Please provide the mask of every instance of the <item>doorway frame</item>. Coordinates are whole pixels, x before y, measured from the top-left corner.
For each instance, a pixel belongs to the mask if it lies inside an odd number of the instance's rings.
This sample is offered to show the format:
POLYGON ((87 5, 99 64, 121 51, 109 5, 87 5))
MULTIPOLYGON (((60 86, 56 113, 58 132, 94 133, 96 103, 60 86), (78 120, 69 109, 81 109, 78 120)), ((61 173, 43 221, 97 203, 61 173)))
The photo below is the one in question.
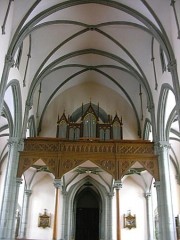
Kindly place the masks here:
MULTIPOLYGON (((102 207, 101 198, 98 191, 97 190, 94 186, 95 185, 89 184, 91 186, 87 186, 83 185, 83 187, 79 189, 79 190, 76 194, 74 201, 73 210, 74 208, 73 214, 74 212, 74 222, 75 224, 73 225, 75 229, 74 234, 76 237, 77 225, 77 217, 78 203, 80 196, 81 196, 85 193, 82 192, 87 192, 88 187, 90 189, 88 190, 93 196, 96 200, 98 204, 98 208, 95 209, 98 209, 98 240, 99 240, 100 232, 101 221, 101 217, 102 207)), ((94 209, 92 208, 87 208, 92 210, 94 209)))
POLYGON ((74 240, 75 238, 75 217, 74 206, 74 202, 76 199, 76 195, 80 188, 87 182, 93 185, 97 190, 99 194, 101 203, 100 210, 101 212, 99 217, 100 221, 99 226, 99 239, 102 240, 112 240, 112 194, 106 187, 89 176, 88 176, 70 186, 65 195, 63 201, 64 203, 63 214, 62 218, 64 219, 63 224, 63 232, 62 230, 63 235, 61 239, 66 240, 74 240))

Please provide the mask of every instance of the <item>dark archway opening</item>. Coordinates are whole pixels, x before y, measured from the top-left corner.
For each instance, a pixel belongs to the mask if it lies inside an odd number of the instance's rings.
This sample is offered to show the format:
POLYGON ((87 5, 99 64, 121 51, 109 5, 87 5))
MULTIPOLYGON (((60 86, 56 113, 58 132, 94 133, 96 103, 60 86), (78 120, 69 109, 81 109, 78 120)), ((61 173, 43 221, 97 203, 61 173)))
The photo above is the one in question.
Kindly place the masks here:
POLYGON ((86 187, 77 195, 76 202, 76 227, 75 240, 98 240, 99 238, 99 204, 98 197, 97 193, 90 188, 91 187, 86 187))

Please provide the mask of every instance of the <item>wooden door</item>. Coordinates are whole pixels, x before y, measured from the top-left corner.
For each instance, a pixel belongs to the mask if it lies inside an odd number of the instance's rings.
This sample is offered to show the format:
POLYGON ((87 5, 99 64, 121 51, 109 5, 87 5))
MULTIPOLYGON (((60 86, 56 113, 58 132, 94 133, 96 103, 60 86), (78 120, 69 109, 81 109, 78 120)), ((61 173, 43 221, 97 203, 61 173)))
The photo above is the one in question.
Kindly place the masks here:
POLYGON ((76 235, 75 240, 99 240, 99 209, 97 208, 77 208, 76 217, 76 235))

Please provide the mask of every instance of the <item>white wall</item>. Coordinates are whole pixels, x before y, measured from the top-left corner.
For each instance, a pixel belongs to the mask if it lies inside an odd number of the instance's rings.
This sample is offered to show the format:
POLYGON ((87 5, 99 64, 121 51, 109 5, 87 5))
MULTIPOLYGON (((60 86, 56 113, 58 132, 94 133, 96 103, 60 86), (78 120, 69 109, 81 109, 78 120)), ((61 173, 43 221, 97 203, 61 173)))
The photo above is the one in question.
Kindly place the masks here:
MULTIPOLYGON (((32 190, 32 194, 30 198, 29 218, 28 223, 27 234, 27 238, 32 239, 41 239, 46 240, 52 239, 53 229, 53 223, 55 200, 55 189, 53 185, 53 181, 50 176, 46 175, 47 176, 38 180, 34 185, 32 190), (48 211, 46 212, 51 213, 51 227, 45 229, 38 227, 38 219, 39 213, 43 213, 45 208, 48 211)), ((133 180, 129 177, 123 182, 123 186, 120 192, 120 204, 121 232, 122 240, 134 240, 135 236, 139 240, 145 240, 147 236, 147 232, 146 209, 146 204, 142 188, 132 181, 133 180), (136 219, 137 227, 130 230, 123 227, 123 215, 127 213, 130 209, 132 214, 136 214, 136 219)), ((58 215, 58 237, 60 238, 61 234, 61 230, 62 218, 61 220, 63 204, 62 203, 62 194, 60 194, 60 201, 58 215)), ((113 212, 112 210, 113 218, 113 239, 116 239, 116 195, 113 198, 113 212)))
MULTIPOLYGON (((41 239, 46 240, 52 239, 53 229, 54 212, 55 204, 55 188, 53 185, 53 181, 51 177, 47 175, 46 176, 37 181, 39 182, 35 182, 35 184, 32 189, 32 194, 30 198, 29 215, 27 230, 27 238, 32 239, 41 239), (38 227, 38 220, 39 214, 43 214, 44 213, 44 209, 47 209, 47 213, 52 215, 51 216, 51 224, 50 228, 46 228, 38 227)), ((39 173, 37 174, 41 174, 43 173, 39 173)))
POLYGON ((93 83, 86 83, 72 88, 57 96, 49 106, 43 119, 41 136, 52 137, 56 137, 56 125, 58 114, 61 116, 65 110, 66 115, 70 115, 79 107, 83 104, 89 103, 91 98, 91 103, 98 104, 104 110, 105 110, 107 114, 111 114, 114 118, 116 112, 120 118, 122 115, 123 123, 123 131, 124 139, 138 139, 137 132, 137 125, 134 112, 128 103, 114 91, 111 90, 101 85, 93 83))
POLYGON ((121 222, 121 236, 122 240, 135 240, 133 239, 143 240, 147 239, 147 230, 146 209, 146 204, 143 189, 139 187, 136 183, 135 184, 129 176, 128 178, 126 178, 122 185, 122 189, 120 191, 120 202, 121 222), (127 214, 128 210, 131 210, 131 214, 134 215, 135 213, 136 217, 136 228, 132 228, 130 231, 128 228, 124 228, 123 223, 123 214, 127 214))

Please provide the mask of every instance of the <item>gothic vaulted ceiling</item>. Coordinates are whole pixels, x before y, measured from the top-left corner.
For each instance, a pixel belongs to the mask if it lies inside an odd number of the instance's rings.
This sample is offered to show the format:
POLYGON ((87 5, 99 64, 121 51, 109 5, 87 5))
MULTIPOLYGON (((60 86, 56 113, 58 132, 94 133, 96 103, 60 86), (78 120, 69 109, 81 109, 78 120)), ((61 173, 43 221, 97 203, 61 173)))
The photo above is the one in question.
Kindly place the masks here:
MULTIPOLYGON (((114 115, 118 113, 122 117, 126 130, 125 134, 127 138, 136 139, 141 136, 146 118, 152 123, 153 137, 156 138, 158 130, 157 119, 159 115, 158 108, 161 88, 163 84, 171 85, 175 100, 179 99, 178 85, 174 83, 168 68, 175 59, 173 46, 171 22, 166 19, 174 19, 173 10, 170 5, 170 1, 160 0, 118 0, 114 1, 100 0, 72 0, 68 1, 52 0, 18 0, 10 2, 13 6, 13 19, 7 18, 8 24, 12 25, 6 58, 13 56, 15 63, 9 74, 9 81, 14 78, 15 67, 19 69, 16 73, 20 80, 22 96, 22 120, 25 124, 22 130, 26 131, 26 121, 34 116, 37 133, 41 136, 48 136, 55 137, 57 116, 65 111, 68 115, 74 113, 82 104, 86 104, 92 101, 95 105, 99 104, 102 109, 108 114, 114 115)), ((8 113, 8 106, 13 105, 12 99, 8 98, 10 91, 8 87, 5 95, 4 112, 0 127, 2 131, 7 130, 7 118, 9 125, 13 125, 14 118, 9 116, 15 112, 8 113)), ((3 13, 7 10, 8 4, 3 4, 3 13)), ((21 124, 17 122, 17 128, 21 124)), ((15 111, 16 115, 21 112, 15 111)), ((18 103, 14 104, 16 108, 18 103)))
MULTIPOLYGON (((12 40, 9 52, 17 57, 21 48, 23 48, 21 59, 23 59, 23 63, 19 66, 23 79, 23 84, 27 94, 27 99, 26 104, 33 105, 33 111, 36 116, 39 133, 42 128, 42 123, 49 106, 56 111, 57 117, 60 106, 71 113, 84 102, 85 103, 91 101, 97 103, 109 113, 114 114, 120 108, 124 113, 128 106, 133 115, 124 114, 125 121, 129 121, 128 118, 133 118, 134 122, 130 122, 129 126, 135 123, 135 129, 137 136, 141 134, 142 122, 146 117, 150 117, 149 113, 156 102, 157 91, 162 77, 162 69, 159 63, 163 60, 165 65, 175 57, 171 51, 170 42, 168 35, 170 28, 163 13, 170 7, 169 3, 161 5, 162 0, 157 1, 153 0, 149 1, 135 0, 137 1, 125 0, 114 1, 94 0, 89 1, 83 0, 59 1, 60 0, 24 1, 18 0, 14 6, 14 11, 12 40), (67 97, 74 103, 74 107, 69 108, 65 101, 67 97), (109 90, 110 95, 106 94, 109 90), (62 97, 58 99, 61 94, 62 97)), ((166 76, 169 76, 167 71, 166 76)))

